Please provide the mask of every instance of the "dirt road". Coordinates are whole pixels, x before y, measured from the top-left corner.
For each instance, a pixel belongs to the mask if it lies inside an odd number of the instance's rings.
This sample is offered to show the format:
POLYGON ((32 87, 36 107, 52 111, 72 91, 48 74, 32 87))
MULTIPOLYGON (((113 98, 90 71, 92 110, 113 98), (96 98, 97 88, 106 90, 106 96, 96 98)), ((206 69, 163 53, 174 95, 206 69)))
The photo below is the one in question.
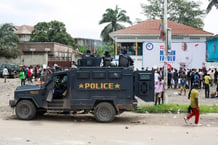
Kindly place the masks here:
POLYGON ((203 145, 207 144, 212 145, 218 145, 218 122, 217 124, 218 116, 214 114, 201 115, 201 123, 204 125, 200 127, 186 126, 183 121, 184 114, 145 114, 125 113, 116 118, 114 122, 106 124, 101 123, 97 123, 91 115, 63 116, 44 116, 32 121, 24 121, 16 120, 14 116, 10 116, 9 118, 0 118, 0 145, 91 145, 89 144, 98 145, 169 145, 197 145, 195 144, 203 145))
MULTIPOLYGON (((20 84, 19 79, 10 79, 5 85, 0 78, 0 145, 92 145, 148 145, 197 145, 195 144, 203 145, 207 144, 212 145, 218 145, 218 114, 204 114, 200 116, 200 123, 203 125, 199 127, 187 126, 185 124, 183 118, 187 114, 174 114, 170 113, 166 114, 139 114, 128 112, 126 112, 116 117, 112 123, 105 124, 96 122, 91 114, 86 115, 82 114, 67 116, 63 115, 57 116, 51 115, 42 116, 30 121, 25 121, 17 120, 13 110, 9 108, 8 103, 9 99, 13 98, 13 90, 20 84)), ((169 93, 169 103, 189 103, 184 96, 176 96, 175 90, 171 90, 169 93)), ((202 99, 200 103, 213 104, 217 104, 217 99, 202 99)), ((191 122, 193 122, 192 118, 191 122)))

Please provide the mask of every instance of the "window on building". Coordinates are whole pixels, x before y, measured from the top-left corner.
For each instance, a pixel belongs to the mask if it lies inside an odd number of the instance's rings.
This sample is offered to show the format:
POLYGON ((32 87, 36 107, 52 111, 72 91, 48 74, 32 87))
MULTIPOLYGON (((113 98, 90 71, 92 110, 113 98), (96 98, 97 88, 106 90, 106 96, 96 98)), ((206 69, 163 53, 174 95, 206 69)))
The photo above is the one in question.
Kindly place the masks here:
POLYGON ((118 55, 120 53, 120 49, 123 48, 127 50, 127 54, 130 55, 135 55, 142 56, 142 43, 137 43, 137 50, 136 49, 136 42, 132 42, 134 43, 121 43, 121 45, 118 49, 118 55), (137 51, 137 53, 135 52, 137 51))

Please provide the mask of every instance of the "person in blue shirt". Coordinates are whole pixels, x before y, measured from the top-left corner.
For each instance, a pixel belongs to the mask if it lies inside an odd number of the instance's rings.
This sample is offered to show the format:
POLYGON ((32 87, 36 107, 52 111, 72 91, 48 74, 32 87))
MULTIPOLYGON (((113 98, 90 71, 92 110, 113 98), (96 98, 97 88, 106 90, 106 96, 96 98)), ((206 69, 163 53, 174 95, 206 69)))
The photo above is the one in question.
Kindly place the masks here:
POLYGON ((196 71, 194 77, 194 83, 199 83, 200 77, 199 73, 197 72, 199 71, 196 71))
POLYGON ((167 83, 168 81, 168 88, 172 88, 172 83, 171 85, 172 77, 172 73, 170 69, 168 69, 168 78, 167 76, 168 80, 167 83))

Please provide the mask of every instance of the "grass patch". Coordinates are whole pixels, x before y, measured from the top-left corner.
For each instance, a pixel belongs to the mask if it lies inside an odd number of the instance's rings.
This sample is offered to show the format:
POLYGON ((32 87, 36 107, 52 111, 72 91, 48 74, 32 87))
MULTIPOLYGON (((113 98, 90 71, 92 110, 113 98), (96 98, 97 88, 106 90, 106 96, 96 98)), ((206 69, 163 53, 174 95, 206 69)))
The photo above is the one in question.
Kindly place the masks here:
MULTIPOLYGON (((189 105, 173 104, 164 104, 162 105, 157 106, 153 105, 143 105, 139 106, 135 111, 134 109, 134 112, 139 113, 168 113, 187 113, 188 111, 188 107, 189 105)), ((206 113, 218 113, 218 106, 216 105, 211 106, 205 105, 200 105, 200 112, 201 114, 206 113)))

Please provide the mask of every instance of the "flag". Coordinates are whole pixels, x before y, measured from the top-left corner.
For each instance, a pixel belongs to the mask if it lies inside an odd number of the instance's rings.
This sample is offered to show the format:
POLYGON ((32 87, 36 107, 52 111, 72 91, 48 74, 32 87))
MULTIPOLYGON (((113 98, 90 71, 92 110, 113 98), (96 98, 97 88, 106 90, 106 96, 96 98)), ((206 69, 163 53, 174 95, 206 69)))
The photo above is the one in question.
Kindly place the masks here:
POLYGON ((163 42, 164 40, 164 34, 165 36, 164 30, 164 26, 163 19, 161 19, 160 24, 159 31, 160 29, 160 37, 162 40, 163 42))
POLYGON ((115 44, 115 53, 114 53, 116 57, 117 53, 117 48, 118 46, 116 41, 115 44))

